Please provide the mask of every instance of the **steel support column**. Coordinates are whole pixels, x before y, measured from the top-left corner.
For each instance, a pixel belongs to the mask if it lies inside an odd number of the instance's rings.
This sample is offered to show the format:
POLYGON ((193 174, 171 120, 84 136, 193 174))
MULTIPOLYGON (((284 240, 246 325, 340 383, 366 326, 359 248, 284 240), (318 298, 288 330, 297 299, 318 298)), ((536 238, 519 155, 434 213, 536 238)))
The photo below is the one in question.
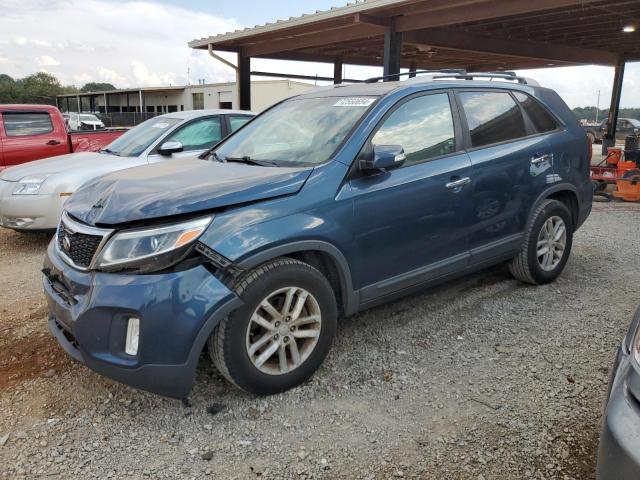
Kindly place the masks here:
POLYGON ((334 70, 333 83, 336 84, 341 84, 343 81, 343 57, 341 56, 336 56, 334 60, 334 70))
POLYGON ((409 78, 413 78, 416 77, 417 64, 415 62, 411 62, 410 65, 409 72, 409 78))
POLYGON ((383 68, 383 76, 394 75, 384 81, 390 81, 399 80, 398 74, 400 73, 400 65, 402 45, 402 33, 396 32, 394 21, 391 25, 385 32, 384 39, 383 68))
POLYGON ((244 49, 240 49, 238 53, 238 69, 237 73, 238 77, 239 99, 239 108, 242 110, 251 110, 251 84, 250 57, 245 54, 244 49))
POLYGON ((607 120, 607 132, 603 138, 602 143, 602 154, 606 156, 608 147, 614 147, 616 142, 615 137, 623 83, 626 63, 624 58, 620 57, 616 65, 615 70, 614 80, 608 119, 607 120))

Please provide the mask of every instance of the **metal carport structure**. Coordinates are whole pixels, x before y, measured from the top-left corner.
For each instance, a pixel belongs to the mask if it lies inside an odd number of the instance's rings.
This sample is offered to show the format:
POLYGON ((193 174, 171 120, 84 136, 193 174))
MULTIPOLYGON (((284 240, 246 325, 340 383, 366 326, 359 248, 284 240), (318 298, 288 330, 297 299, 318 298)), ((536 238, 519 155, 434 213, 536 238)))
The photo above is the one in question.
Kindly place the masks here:
POLYGON ((614 138, 626 61, 640 61, 640 15, 640 0, 366 0, 341 7, 254 27, 191 41, 188 46, 197 49, 207 49, 212 56, 221 59, 214 51, 235 52, 238 58, 237 67, 222 59, 236 69, 241 109, 248 109, 250 104, 250 75, 265 72, 251 72, 251 58, 263 58, 334 63, 334 83, 342 83, 342 64, 383 66, 384 75, 398 74, 401 68, 416 69, 462 68, 472 71, 490 71, 588 64, 615 66, 615 72, 608 126, 607 142, 603 142, 603 150, 614 138))

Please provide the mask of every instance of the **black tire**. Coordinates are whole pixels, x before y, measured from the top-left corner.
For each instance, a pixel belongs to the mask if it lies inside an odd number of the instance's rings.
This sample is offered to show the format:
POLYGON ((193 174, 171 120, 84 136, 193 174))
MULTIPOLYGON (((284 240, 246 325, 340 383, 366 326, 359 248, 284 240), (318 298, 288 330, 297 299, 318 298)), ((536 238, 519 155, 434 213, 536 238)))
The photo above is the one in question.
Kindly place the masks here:
POLYGON ((556 200, 544 200, 536 207, 525 235, 525 241, 519 253, 509 262, 508 266, 511 273, 515 278, 526 283, 537 285, 553 282, 562 272, 570 255, 574 228, 571 214, 566 205, 556 200), (545 271, 538 262, 537 255, 537 245, 538 237, 545 222, 553 216, 558 216, 564 221, 566 232, 566 241, 563 255, 556 267, 549 271, 545 271))
POLYGON ((322 363, 329 351, 337 329, 337 307, 335 295, 327 279, 317 270, 308 264, 289 258, 281 257, 261 265, 245 275, 236 287, 236 294, 244 301, 244 305, 233 312, 218 325, 210 337, 208 343, 209 356, 223 376, 238 387, 248 392, 259 395, 269 395, 285 391, 299 385, 311 377, 322 363), (287 373, 272 375, 260 371, 252 362, 246 348, 247 331, 253 313, 263 299, 276 290, 290 286, 303 288, 315 297, 321 312, 321 326, 317 344, 306 359, 298 367, 287 373))

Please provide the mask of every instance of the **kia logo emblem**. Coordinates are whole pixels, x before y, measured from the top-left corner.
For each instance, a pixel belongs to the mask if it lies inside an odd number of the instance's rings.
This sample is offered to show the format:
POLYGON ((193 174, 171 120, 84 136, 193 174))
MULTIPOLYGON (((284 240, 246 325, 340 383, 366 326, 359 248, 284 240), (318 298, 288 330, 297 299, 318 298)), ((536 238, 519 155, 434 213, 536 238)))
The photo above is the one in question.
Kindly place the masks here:
POLYGON ((63 250, 68 251, 70 250, 71 246, 71 242, 69 237, 65 235, 62 240, 62 244, 63 250))

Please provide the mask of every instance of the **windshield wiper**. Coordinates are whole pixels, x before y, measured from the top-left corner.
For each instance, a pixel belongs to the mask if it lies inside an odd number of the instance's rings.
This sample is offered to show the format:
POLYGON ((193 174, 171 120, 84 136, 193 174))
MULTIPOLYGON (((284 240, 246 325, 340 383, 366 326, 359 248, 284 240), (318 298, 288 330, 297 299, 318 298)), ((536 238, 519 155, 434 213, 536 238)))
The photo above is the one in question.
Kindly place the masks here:
POLYGON ((225 162, 233 162, 244 163, 252 165, 263 166, 280 166, 276 162, 265 160, 261 160, 253 159, 249 156, 243 156, 241 157, 225 157, 225 162))
POLYGON ((116 156, 120 156, 120 153, 116 152, 113 151, 108 148, 107 148, 100 150, 99 154, 100 153, 105 152, 116 156))

